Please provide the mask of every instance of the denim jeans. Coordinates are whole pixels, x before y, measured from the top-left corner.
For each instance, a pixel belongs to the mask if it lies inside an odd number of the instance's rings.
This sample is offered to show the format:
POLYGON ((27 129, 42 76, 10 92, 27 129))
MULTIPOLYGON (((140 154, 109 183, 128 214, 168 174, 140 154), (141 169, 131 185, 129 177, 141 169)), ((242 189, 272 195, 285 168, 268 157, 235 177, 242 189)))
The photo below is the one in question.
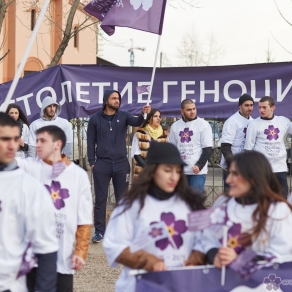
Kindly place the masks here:
POLYGON ((288 189, 287 176, 287 172, 277 172, 275 173, 274 173, 277 178, 280 185, 282 189, 282 193, 285 199, 286 198, 287 200, 288 193, 288 189))
POLYGON ((206 174, 201 174, 203 175, 186 175, 188 182, 188 184, 192 187, 202 195, 204 195, 204 187, 206 179, 206 174))

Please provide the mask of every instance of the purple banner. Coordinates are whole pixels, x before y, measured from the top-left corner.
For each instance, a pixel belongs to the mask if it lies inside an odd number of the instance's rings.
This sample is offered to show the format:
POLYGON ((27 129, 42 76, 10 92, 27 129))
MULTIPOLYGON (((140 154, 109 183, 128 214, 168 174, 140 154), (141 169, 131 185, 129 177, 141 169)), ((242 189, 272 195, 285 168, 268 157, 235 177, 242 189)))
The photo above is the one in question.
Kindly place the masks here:
MULTIPOLYGON (((160 109, 163 117, 180 117, 180 104, 183 99, 188 98, 193 99, 197 106, 198 116, 205 118, 229 118, 238 108, 238 99, 243 93, 247 93, 254 97, 256 102, 262 97, 266 95, 272 96, 276 102, 275 114, 292 118, 292 65, 288 63, 271 63, 265 64, 207 67, 157 68, 151 98, 151 106, 160 109)), ((137 94, 136 86, 150 86, 152 68, 125 67, 113 67, 94 65, 60 65, 25 77, 20 80, 13 97, 13 101, 22 107, 31 122, 39 117, 42 99, 49 95, 55 97, 62 106, 62 112, 60 116, 64 118, 88 117, 101 108, 104 90, 113 88, 120 91, 122 96, 122 102, 121 109, 138 115, 142 108, 147 102, 148 92, 137 94)), ((11 81, 0 85, 0 106, 4 101, 11 83, 11 81)), ((259 116, 256 103, 253 117, 259 116)))
POLYGON ((221 270, 216 268, 202 269, 185 269, 172 271, 149 273, 143 274, 136 276, 136 292, 187 292, 191 291, 206 292, 219 292, 268 291, 292 291, 292 275, 291 277, 292 262, 275 265, 275 269, 270 267, 261 269, 256 272, 247 280, 242 279, 239 274, 228 268, 226 271, 225 285, 221 287, 221 270))

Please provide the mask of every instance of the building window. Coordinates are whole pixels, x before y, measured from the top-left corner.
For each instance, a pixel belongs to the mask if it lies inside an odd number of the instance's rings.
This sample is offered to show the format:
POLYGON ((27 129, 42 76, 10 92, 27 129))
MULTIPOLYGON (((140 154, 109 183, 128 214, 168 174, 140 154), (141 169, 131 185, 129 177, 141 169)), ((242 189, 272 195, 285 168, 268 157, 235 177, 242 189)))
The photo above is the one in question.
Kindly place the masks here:
POLYGON ((78 30, 78 26, 75 26, 73 30, 74 30, 74 48, 78 48, 79 43, 78 30))
POLYGON ((32 32, 35 26, 36 20, 36 11, 37 10, 33 9, 31 11, 31 30, 32 32))

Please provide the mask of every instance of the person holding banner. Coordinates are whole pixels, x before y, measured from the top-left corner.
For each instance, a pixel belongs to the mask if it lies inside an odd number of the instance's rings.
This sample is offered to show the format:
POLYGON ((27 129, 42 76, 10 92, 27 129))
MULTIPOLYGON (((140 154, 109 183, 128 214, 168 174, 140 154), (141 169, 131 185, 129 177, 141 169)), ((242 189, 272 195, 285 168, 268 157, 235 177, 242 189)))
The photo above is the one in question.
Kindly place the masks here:
POLYGON ((57 252, 59 247, 57 239, 55 235, 55 222, 53 206, 47 191, 45 187, 38 181, 26 172, 19 168, 14 160, 19 144, 20 131, 18 122, 5 113, 0 113, 0 220, 0 291, 23 292, 27 291, 25 281, 25 276, 38 260, 39 272, 36 278, 36 291, 56 292, 56 270, 57 252))
POLYGON ((40 128, 46 126, 50 126, 54 125, 59 127, 65 132, 66 138, 66 144, 63 148, 63 152, 70 160, 73 150, 73 132, 71 123, 67 120, 59 117, 62 109, 60 105, 56 101, 54 97, 46 96, 42 102, 42 108, 40 114, 41 118, 38 119, 31 123, 30 128, 29 146, 28 155, 30 157, 36 158, 36 131, 40 128))
POLYGON ((23 158, 27 157, 28 146, 28 142, 30 133, 29 128, 29 123, 26 116, 25 115, 22 110, 18 105, 14 104, 9 104, 6 110, 7 115, 8 114, 19 124, 20 130, 19 148, 16 154, 16 157, 20 157, 23 158))
POLYGON ((222 234, 214 225, 204 230, 202 241, 208 262, 219 268, 226 265, 230 265, 244 275, 250 273, 249 269, 256 269, 256 258, 262 259, 283 258, 292 254, 292 236, 289 231, 292 225, 292 206, 282 197, 281 188, 276 177, 273 173, 270 164, 264 155, 255 151, 249 151, 236 154, 227 162, 228 166, 228 175, 226 181, 230 185, 228 195, 220 197, 221 205, 226 204, 225 211, 218 212, 218 222, 224 222, 228 229, 227 242, 227 247, 221 247, 223 241, 222 234), (251 252, 255 254, 250 258, 251 252), (245 262, 248 258, 250 262, 245 262), (247 267, 246 271, 243 270, 247 267))
POLYGON ((276 108, 275 103, 273 98, 269 96, 262 97, 258 104, 259 107, 260 117, 250 123, 246 135, 246 140, 244 149, 249 151, 252 150, 258 151, 264 154, 270 163, 271 167, 281 186, 283 195, 286 199, 288 195, 287 170, 286 158, 287 156, 284 139, 286 134, 292 134, 292 123, 288 118, 281 116, 275 116, 274 112, 276 108))
POLYGON ((130 269, 144 269, 148 271, 163 271, 173 267, 180 267, 184 265, 196 265, 204 263, 204 256, 201 252, 201 232, 189 232, 187 225, 187 215, 192 211, 204 209, 202 196, 189 187, 183 171, 184 162, 181 158, 177 149, 173 144, 164 142, 152 142, 148 152, 146 165, 133 183, 131 188, 121 199, 111 215, 104 238, 103 245, 109 264, 113 267, 120 263, 124 265, 121 275, 116 284, 116 292, 123 291, 131 292, 135 291, 135 278, 129 275, 130 269))
POLYGON ((212 152, 213 141, 212 136, 212 130, 210 124, 197 116, 197 109, 195 103, 190 99, 186 99, 181 102, 181 109, 182 119, 179 120, 173 123, 170 129, 169 140, 172 143, 177 146, 182 158, 186 162, 185 171, 189 185, 202 194, 204 193, 204 187, 208 170, 207 164, 212 152))
POLYGON ((87 148, 88 160, 93 173, 94 183, 95 197, 94 216, 95 234, 92 238, 92 242, 96 243, 100 242, 103 238, 106 226, 106 205, 108 194, 108 188, 111 178, 113 183, 115 198, 117 202, 124 191, 128 188, 130 177, 130 167, 127 155, 126 145, 127 127, 130 126, 140 127, 143 123, 144 119, 144 113, 148 114, 152 110, 148 104, 144 106, 140 115, 136 117, 127 112, 120 110, 121 101, 121 94, 115 90, 105 90, 103 98, 103 106, 102 110, 91 116, 88 124, 87 135, 87 148))
POLYGON ((135 134, 133 139, 131 153, 131 157, 134 158, 134 176, 137 176, 142 170, 142 169, 146 164, 146 159, 148 150, 152 141, 163 142, 167 142, 168 138, 168 134, 166 130, 162 128, 161 123, 161 113, 158 109, 152 108, 150 114, 147 115, 147 118, 141 128, 138 128, 135 134))

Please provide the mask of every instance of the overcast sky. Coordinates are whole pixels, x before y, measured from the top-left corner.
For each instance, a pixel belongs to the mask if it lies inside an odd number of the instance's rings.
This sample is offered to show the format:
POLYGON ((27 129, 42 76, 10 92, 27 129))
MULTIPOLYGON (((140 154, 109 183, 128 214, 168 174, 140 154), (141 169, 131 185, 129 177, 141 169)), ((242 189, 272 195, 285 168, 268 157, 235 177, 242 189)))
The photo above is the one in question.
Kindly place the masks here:
MULTIPOLYGON (((167 5, 160 47, 160 51, 167 59, 170 66, 184 66, 177 50, 180 44, 183 34, 190 33, 194 29, 202 46, 207 46, 208 36, 213 35, 217 46, 221 51, 221 56, 211 65, 227 65, 261 63, 266 63, 268 45, 274 62, 292 61, 292 55, 284 50, 292 51, 292 26, 285 22, 277 10, 274 0, 199 0, 196 6, 199 8, 193 8, 185 4, 181 0, 177 0, 177 8, 167 5), (278 41, 285 49, 279 46, 278 41)), ((114 35, 110 37, 103 33, 101 38, 99 56, 120 66, 130 66, 128 50, 131 46, 131 38, 135 47, 145 48, 145 51, 135 50, 135 66, 153 67, 158 37, 157 35, 136 30, 117 27, 114 35)), ((287 20, 292 23, 292 0, 276 0, 279 8, 287 20)))

